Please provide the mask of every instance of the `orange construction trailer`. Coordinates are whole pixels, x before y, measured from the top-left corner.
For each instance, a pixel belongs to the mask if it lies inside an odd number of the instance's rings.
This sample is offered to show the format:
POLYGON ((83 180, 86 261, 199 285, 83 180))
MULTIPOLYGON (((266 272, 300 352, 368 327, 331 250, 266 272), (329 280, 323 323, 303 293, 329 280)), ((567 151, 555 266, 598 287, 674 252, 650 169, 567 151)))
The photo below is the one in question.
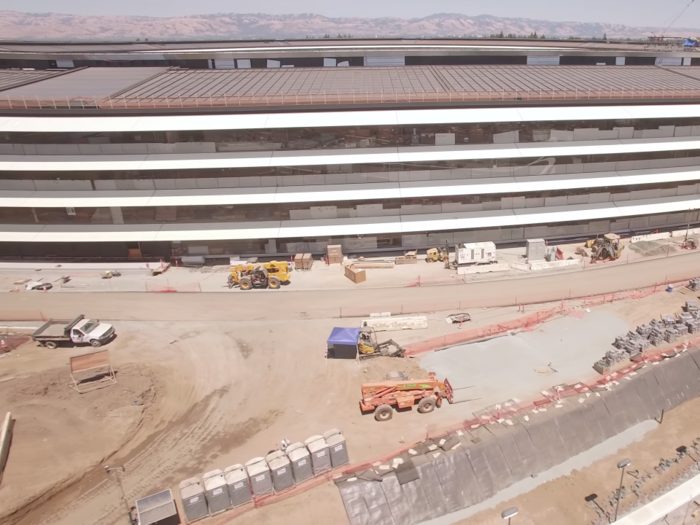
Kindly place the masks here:
POLYGON ((362 385, 362 399, 360 403, 361 410, 366 413, 373 412, 376 421, 387 421, 393 417, 393 408, 410 408, 417 404, 419 413, 428 413, 441 406, 444 398, 451 404, 453 401, 453 389, 448 380, 441 381, 436 379, 434 373, 430 373, 428 379, 391 381, 387 381, 375 383, 366 383, 362 385))

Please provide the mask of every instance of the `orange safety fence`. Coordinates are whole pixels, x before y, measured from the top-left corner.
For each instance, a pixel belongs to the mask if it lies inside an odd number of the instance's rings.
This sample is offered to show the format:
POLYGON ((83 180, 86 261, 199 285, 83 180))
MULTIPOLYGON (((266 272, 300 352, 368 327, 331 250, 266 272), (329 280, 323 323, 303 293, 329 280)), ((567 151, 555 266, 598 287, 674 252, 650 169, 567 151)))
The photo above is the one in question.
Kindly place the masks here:
POLYGON ((556 307, 536 312, 514 320, 509 321, 472 329, 457 333, 450 334, 407 345, 405 355, 415 355, 442 348, 497 335, 513 330, 531 327, 551 318, 562 312, 562 307, 556 307))
POLYGON ((175 284, 171 284, 167 281, 163 282, 150 282, 146 282, 146 291, 152 293, 177 293, 175 292, 186 293, 201 292, 201 286, 198 282, 175 284))
MULTIPOLYGON (((556 385, 542 392, 539 397, 526 402, 509 400, 496 404, 474 413, 474 418, 460 421, 449 426, 427 431, 424 440, 440 440, 461 431, 470 431, 482 426, 537 412, 553 405, 558 406, 566 398, 608 388, 608 384, 636 372, 647 363, 660 361, 674 352, 682 352, 700 342, 700 336, 671 348, 647 350, 642 359, 613 372, 604 375, 600 379, 578 382, 572 385, 566 384, 556 385)), ((362 462, 339 467, 306 481, 283 492, 255 498, 252 502, 209 519, 204 519, 202 523, 210 525, 222 525, 251 510, 287 499, 342 476, 355 473, 389 461, 413 448, 418 443, 411 443, 403 446, 392 451, 362 462)), ((559 311, 558 307, 544 312, 559 311)))
POLYGON ((374 304, 354 307, 350 306, 344 306, 340 308, 340 318, 363 317, 368 317, 373 313, 389 312, 392 315, 401 315, 453 310, 462 310, 462 304, 458 301, 442 301, 429 303, 423 302, 418 302, 406 304, 398 304, 388 305, 374 304))
MULTIPOLYGON (((536 312, 511 321, 494 324, 457 333, 449 334, 410 344, 405 346, 407 356, 415 355, 468 342, 490 337, 519 329, 527 329, 559 315, 566 315, 578 307, 588 307, 626 299, 640 299, 656 293, 665 291, 669 285, 676 286, 687 283, 687 279, 658 285, 578 298, 572 298, 561 301, 559 306, 536 312)), ((520 303, 523 308, 525 303, 520 303)))

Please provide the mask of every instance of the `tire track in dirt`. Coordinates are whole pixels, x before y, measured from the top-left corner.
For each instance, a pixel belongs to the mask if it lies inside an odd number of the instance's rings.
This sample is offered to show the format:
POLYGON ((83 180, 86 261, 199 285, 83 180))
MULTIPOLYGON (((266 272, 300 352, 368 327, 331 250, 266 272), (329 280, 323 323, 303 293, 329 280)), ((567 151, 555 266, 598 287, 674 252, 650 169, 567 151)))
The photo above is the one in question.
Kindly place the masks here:
MULTIPOLYGON (((144 496, 144 491, 159 484, 163 477, 187 464, 192 457, 197 457, 201 452, 201 447, 210 440, 220 424, 223 415, 216 407, 228 390, 223 388, 213 392, 191 407, 183 416, 155 434, 122 459, 115 455, 104 461, 115 460, 115 464, 124 465, 126 472, 122 475, 122 482, 128 501, 144 496)), ((64 520, 72 524, 81 523, 96 524, 94 512, 87 513, 86 522, 76 516, 76 509, 83 515, 85 509, 99 507, 104 514, 97 523, 110 523, 119 519, 119 512, 125 512, 117 490, 115 481, 107 477, 102 466, 98 465, 80 480, 37 509, 37 513, 30 512, 22 519, 13 523, 20 525, 28 524, 47 525, 59 524, 64 520), (116 502, 110 505, 109 500, 116 502)))

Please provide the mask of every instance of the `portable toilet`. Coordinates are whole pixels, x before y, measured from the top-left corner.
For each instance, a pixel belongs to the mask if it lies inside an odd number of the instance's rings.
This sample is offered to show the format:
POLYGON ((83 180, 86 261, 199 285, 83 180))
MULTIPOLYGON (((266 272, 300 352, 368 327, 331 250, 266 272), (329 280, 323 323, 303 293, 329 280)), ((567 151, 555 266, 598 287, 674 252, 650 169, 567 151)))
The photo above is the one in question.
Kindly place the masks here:
POLYGON ((314 476, 316 476, 331 469, 331 464, 328 445, 323 437, 324 436, 316 435, 307 439, 305 443, 311 455, 312 468, 314 476))
POLYGON ((239 506, 251 501, 252 497, 248 476, 244 467, 240 463, 229 467, 224 470, 224 475, 228 488, 229 494, 233 507, 239 506))
POLYGON ((313 477, 313 473, 310 453, 302 443, 295 443, 286 448, 286 453, 291 463, 293 475, 297 484, 313 477))
POLYGON ((275 492, 280 492, 293 486, 294 484, 294 480, 291 463, 284 452, 280 451, 276 451, 267 455, 266 459, 270 469, 275 492))
POLYGON ((231 504, 227 483, 221 470, 218 469, 208 472, 203 475, 203 481, 205 492, 205 496, 207 500, 210 514, 212 515, 223 511, 229 508, 231 504))
POLYGON ((339 429, 331 429, 323 435, 329 448, 331 463, 333 468, 349 463, 349 459, 345 439, 339 429))
POLYGON ((264 458, 258 457, 250 460, 245 464, 250 482, 253 495, 256 496, 260 496, 272 493, 273 489, 272 480, 270 470, 264 458))
POLYGON ((207 517, 209 513, 203 487, 199 479, 195 477, 182 481, 179 485, 180 493, 184 511, 188 522, 195 521, 207 517))

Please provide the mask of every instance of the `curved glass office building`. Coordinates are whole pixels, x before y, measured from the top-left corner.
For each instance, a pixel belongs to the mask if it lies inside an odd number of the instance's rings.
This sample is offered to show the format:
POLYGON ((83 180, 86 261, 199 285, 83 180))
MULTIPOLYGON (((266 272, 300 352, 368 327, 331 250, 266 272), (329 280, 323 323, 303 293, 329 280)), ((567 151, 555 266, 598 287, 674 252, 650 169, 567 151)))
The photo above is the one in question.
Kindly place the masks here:
POLYGON ((220 70, 185 70, 171 67, 77 68, 65 71, 0 70, 0 259, 127 258, 130 249, 140 249, 144 257, 256 255, 281 256, 302 252, 323 253, 328 243, 364 253, 428 247, 438 244, 489 240, 498 243, 524 242, 526 238, 581 238, 610 231, 624 233, 683 228, 700 222, 700 73, 695 67, 445 66, 220 70))

